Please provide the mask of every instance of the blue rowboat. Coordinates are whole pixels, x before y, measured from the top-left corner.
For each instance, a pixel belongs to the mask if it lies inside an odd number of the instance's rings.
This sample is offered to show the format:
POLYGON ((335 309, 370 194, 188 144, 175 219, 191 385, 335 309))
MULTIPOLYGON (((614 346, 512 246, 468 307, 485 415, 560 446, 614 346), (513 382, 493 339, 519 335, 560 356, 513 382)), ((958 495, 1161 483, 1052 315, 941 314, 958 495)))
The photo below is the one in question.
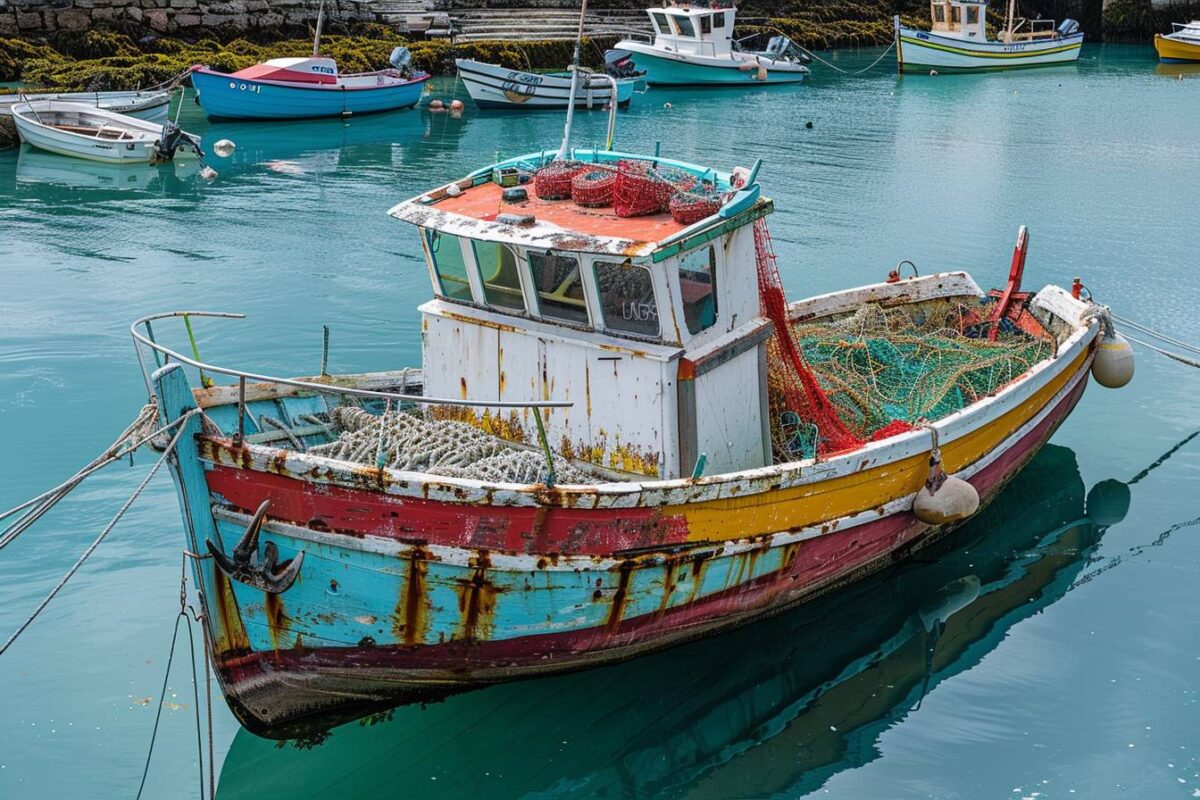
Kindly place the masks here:
POLYGON ((230 74, 217 72, 205 67, 194 67, 191 77, 200 104, 210 118, 253 120, 271 120, 334 117, 381 112, 413 107, 418 103, 429 75, 425 73, 408 74, 392 69, 366 73, 339 74, 334 60, 328 57, 274 59, 230 74))

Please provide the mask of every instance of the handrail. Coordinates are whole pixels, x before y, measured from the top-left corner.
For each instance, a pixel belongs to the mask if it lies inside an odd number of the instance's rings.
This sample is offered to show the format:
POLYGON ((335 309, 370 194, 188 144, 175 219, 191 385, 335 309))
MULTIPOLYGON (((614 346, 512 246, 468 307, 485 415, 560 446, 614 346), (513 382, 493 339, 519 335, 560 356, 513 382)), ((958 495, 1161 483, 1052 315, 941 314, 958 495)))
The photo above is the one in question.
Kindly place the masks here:
POLYGON ((186 356, 154 341, 149 323, 159 319, 199 317, 245 319, 245 314, 226 312, 188 311, 173 311, 149 315, 138 319, 131 324, 130 332, 135 342, 135 350, 149 393, 153 393, 139 344, 200 371, 237 377, 240 383, 246 380, 290 386, 322 393, 363 397, 395 401, 409 401, 417 404, 497 408, 565 408, 574 406, 572 401, 503 401, 469 400, 453 398, 434 398, 422 395, 412 395, 336 386, 308 381, 277 377, 217 366, 186 356), (146 327, 147 335, 141 334, 138 327, 146 327))

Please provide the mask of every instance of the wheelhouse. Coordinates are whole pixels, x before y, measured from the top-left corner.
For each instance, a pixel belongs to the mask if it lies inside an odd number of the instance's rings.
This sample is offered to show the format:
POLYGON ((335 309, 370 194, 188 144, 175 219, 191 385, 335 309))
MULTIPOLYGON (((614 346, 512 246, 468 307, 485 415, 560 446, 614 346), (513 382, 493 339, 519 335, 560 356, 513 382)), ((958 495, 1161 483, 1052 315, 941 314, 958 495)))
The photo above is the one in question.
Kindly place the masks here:
MULTIPOLYGON (((419 227, 434 298, 422 306, 425 392, 485 400, 532 396, 572 401, 572 406, 542 412, 550 444, 567 456, 633 475, 671 477, 691 475, 702 455, 709 470, 731 471, 772 464, 766 409, 766 342, 772 325, 760 316, 752 222, 773 209, 744 169, 733 175, 657 158, 653 164, 690 173, 726 198, 718 213, 687 226, 662 213, 621 219, 609 208, 584 207, 570 200, 542 200, 530 188, 522 199, 507 199, 500 174, 530 176, 552 156, 541 152, 505 162, 392 208, 391 215, 419 227)), ((498 434, 530 441, 533 411, 485 413, 468 420, 498 434)), ((576 150, 575 160, 611 166, 634 157, 610 152, 576 150)))
POLYGON ((655 34, 654 46, 677 52, 709 56, 727 55, 733 50, 732 35, 736 13, 735 7, 718 7, 714 6, 670 5, 659 8, 647 9, 655 34))
POLYGON ((930 5, 931 13, 931 31, 947 36, 986 41, 986 2, 972 2, 972 0, 932 0, 930 5))

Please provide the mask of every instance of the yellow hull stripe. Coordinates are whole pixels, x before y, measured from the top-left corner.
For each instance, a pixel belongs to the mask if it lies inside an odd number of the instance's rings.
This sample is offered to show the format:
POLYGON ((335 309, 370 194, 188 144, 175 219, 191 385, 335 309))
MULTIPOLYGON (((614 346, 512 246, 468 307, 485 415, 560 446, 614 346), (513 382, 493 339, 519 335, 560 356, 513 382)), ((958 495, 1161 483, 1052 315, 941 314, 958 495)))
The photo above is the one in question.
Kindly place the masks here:
POLYGON ((915 47, 932 49, 970 57, 994 59, 1025 59, 1076 50, 1081 47, 1082 42, 1052 48, 1014 52, 985 52, 948 46, 914 38, 901 36, 902 44, 909 44, 915 47))
MULTIPOLYGON (((919 491, 928 476, 928 453, 911 457, 840 477, 789 488, 757 493, 743 498, 728 498, 663 508, 663 515, 685 515, 689 530, 689 540, 726 540, 816 526, 872 509, 919 491)), ((1088 355, 1086 348, 1045 385, 1023 403, 989 423, 941 447, 946 471, 955 472, 974 463, 997 447, 1015 431, 1037 415, 1083 366, 1088 355)))

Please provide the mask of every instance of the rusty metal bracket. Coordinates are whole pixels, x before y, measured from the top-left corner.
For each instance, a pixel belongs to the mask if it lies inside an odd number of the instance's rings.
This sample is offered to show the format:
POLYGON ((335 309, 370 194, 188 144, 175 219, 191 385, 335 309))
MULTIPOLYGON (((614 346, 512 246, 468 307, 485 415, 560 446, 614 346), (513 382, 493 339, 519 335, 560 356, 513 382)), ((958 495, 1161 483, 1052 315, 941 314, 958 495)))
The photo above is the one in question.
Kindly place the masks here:
POLYGON ((206 545, 218 568, 231 579, 271 594, 279 594, 288 590, 298 577, 304 556, 304 551, 299 552, 294 558, 278 565, 278 549, 274 542, 266 542, 261 561, 257 560, 258 539, 270 501, 266 500, 259 506, 245 532, 234 549, 232 559, 211 541, 206 539, 206 545))

